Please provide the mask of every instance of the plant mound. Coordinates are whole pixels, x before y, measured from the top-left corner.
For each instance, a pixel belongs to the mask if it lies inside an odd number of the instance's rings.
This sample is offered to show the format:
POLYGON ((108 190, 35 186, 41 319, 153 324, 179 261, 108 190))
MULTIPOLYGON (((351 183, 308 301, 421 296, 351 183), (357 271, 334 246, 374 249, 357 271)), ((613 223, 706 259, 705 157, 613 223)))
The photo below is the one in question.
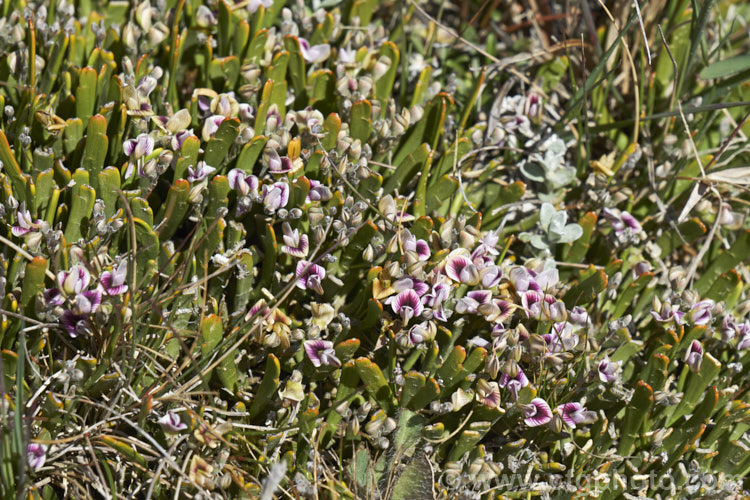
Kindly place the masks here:
POLYGON ((0 8, 0 109, 0 287, 3 291, 0 330, 0 495, 34 498, 471 498, 741 497, 750 468, 750 329, 746 266, 750 244, 743 211, 748 203, 745 134, 739 81, 748 70, 724 59, 740 47, 711 1, 691 12, 685 4, 644 7, 643 34, 633 4, 619 5, 612 22, 600 11, 523 13, 516 2, 454 4, 354 0, 285 4, 284 0, 7 2, 0 8), (664 38, 654 22, 660 15, 669 20, 664 38), (654 64, 639 56, 649 42, 654 64), (685 77, 701 65, 701 79, 685 77))

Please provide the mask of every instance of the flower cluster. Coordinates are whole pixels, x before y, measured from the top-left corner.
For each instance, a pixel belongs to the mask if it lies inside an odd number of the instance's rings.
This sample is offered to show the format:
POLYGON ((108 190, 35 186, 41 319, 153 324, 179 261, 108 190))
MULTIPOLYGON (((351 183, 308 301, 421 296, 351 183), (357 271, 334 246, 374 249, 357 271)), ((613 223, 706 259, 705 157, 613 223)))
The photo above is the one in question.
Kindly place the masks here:
POLYGON ((85 336, 91 334, 91 326, 88 318, 97 311, 102 303, 102 299, 122 295, 128 291, 127 278, 127 261, 123 260, 111 270, 103 271, 99 277, 99 281, 94 288, 89 287, 93 284, 92 276, 88 269, 81 264, 74 265, 67 271, 60 271, 57 275, 57 287, 46 289, 44 295, 47 306, 54 309, 63 308, 60 318, 60 323, 70 337, 85 336))

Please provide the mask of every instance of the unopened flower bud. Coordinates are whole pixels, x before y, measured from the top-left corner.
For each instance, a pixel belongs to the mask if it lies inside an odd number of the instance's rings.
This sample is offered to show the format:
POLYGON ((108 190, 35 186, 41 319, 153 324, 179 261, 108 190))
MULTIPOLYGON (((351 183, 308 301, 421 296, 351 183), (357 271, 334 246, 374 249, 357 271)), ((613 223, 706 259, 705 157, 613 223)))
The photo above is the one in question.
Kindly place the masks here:
POLYGON ((519 369, 517 362, 513 359, 509 359, 502 367, 502 372, 507 375, 512 379, 518 375, 519 369))
POLYGON ((314 227, 313 228, 313 239, 316 245, 320 244, 325 238, 326 234, 325 228, 323 226, 319 225, 314 227))
POLYGON ((559 414, 555 414, 549 424, 550 428, 556 433, 560 433, 562 430, 563 426, 563 422, 562 418, 559 414))
POLYGON ((371 262, 374 258, 374 250, 371 244, 368 244, 363 252, 362 256, 365 261, 367 262, 371 262))

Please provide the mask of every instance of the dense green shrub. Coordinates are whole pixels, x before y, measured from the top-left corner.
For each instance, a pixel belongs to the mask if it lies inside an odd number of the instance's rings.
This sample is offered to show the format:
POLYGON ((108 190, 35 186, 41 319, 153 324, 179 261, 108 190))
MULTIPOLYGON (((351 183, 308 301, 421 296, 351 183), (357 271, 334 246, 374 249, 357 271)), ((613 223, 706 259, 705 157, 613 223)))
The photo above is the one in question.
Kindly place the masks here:
POLYGON ((745 216, 748 154, 742 108, 746 95, 747 58, 727 59, 747 46, 727 19, 750 14, 744 5, 676 2, 644 7, 644 26, 655 61, 649 66, 633 5, 612 5, 617 23, 586 5, 581 20, 558 4, 543 16, 474 2, 440 5, 364 0, 288 4, 283 1, 27 2, 5 1, 0 22, 0 109, 0 179, 2 322, 0 326, 0 491, 4 497, 55 498, 378 498, 401 499, 520 497, 740 497, 750 470, 750 352, 746 268, 750 245, 745 216), (655 23, 664 23, 664 44, 655 23))

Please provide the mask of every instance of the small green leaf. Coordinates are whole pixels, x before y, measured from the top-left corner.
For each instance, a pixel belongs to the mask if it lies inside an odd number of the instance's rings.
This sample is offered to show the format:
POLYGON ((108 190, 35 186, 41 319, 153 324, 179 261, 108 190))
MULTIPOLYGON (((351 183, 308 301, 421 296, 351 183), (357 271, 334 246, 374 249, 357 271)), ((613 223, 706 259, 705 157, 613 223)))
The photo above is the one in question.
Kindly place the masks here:
POLYGON ((204 159, 207 165, 217 168, 222 166, 226 158, 230 148, 239 134, 239 120, 231 118, 222 121, 214 137, 207 142, 204 159))
POLYGON ((215 349, 220 343, 223 337, 223 327, 221 317, 215 314, 210 314, 204 318, 201 327, 201 351, 204 357, 206 358, 210 357, 215 349))
POLYGON ((77 241, 83 236, 82 232, 84 224, 87 225, 92 213, 96 198, 96 193, 92 187, 83 183, 88 181, 88 172, 78 168, 74 176, 76 183, 71 193, 71 209, 65 229, 65 239, 69 242, 73 242, 77 241))
POLYGON ((352 106, 351 111, 350 132, 353 139, 359 139, 362 143, 366 143, 369 139, 372 127, 372 107, 370 101, 366 100, 356 101, 352 106))
POLYGON ((750 69, 750 55, 741 55, 712 63, 702 69, 698 76, 702 79, 713 79, 727 77, 741 72, 750 69))
POLYGON ((390 500, 432 500, 435 498, 434 487, 435 480, 434 473, 434 469, 428 456, 422 455, 412 460, 401 473, 394 485, 390 500))
POLYGON ((281 369, 279 360, 273 353, 268 353, 264 376, 258 388, 248 411, 248 418, 251 420, 259 416, 264 409, 275 399, 278 392, 281 369))
POLYGON ((607 286, 608 280, 607 276, 603 270, 598 269, 589 277, 571 287, 565 295, 563 299, 567 307, 571 308, 577 305, 582 306, 587 304, 596 299, 599 293, 607 286))
POLYGON ((375 399, 383 410, 390 414, 394 407, 393 395, 389 386, 379 366, 366 358, 359 358, 355 360, 355 365, 360 378, 364 382, 366 391, 375 399))
POLYGON ((82 124, 87 125, 89 119, 93 114, 95 108, 97 95, 96 93, 97 87, 97 71, 89 66, 80 70, 78 86, 75 91, 76 105, 76 115, 82 122, 82 124))
POLYGON ((44 281, 46 277, 46 272, 48 263, 46 258, 36 256, 26 265, 21 293, 21 303, 23 307, 23 313, 29 316, 35 317, 35 300, 37 295, 43 292, 44 288, 44 281))

